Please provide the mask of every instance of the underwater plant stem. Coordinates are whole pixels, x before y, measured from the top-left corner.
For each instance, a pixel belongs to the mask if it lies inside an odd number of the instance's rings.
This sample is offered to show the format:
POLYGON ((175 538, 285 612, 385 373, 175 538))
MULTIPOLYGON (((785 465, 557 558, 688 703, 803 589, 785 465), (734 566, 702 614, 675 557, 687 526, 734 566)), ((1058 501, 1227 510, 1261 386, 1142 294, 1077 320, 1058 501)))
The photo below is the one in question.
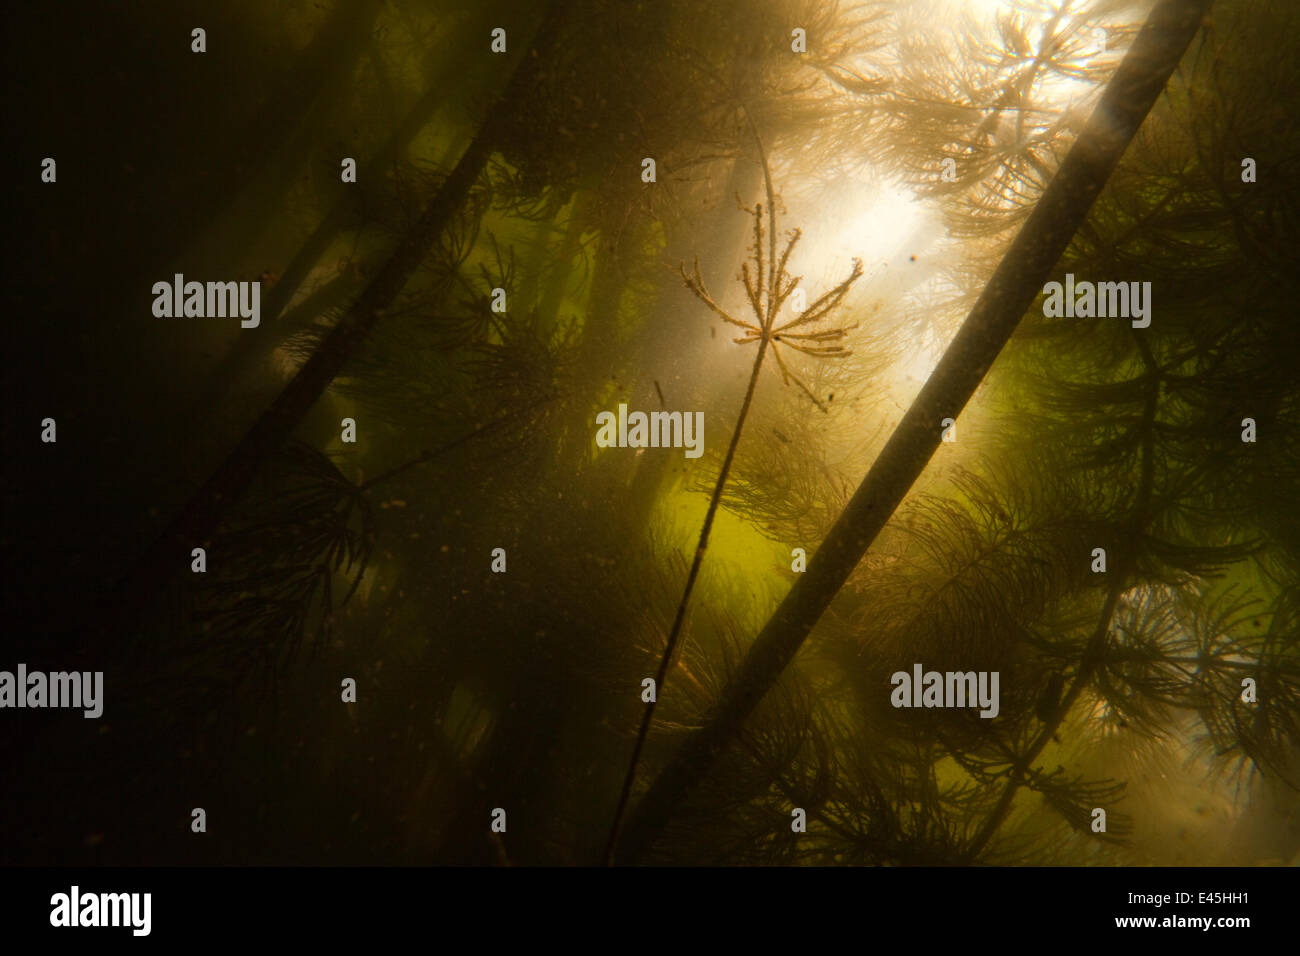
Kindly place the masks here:
POLYGON ((209 540, 232 506, 243 494, 268 459, 291 437, 292 433, 373 330, 467 198, 496 146, 508 135, 524 92, 547 63, 553 45, 557 42, 564 13, 563 5, 552 3, 545 8, 536 38, 525 52, 498 101, 426 209, 348 311, 323 338, 317 349, 199 490, 190 499, 119 584, 105 607, 92 610, 94 623, 85 625, 86 652, 96 658, 109 652, 108 642, 94 640, 93 633, 107 627, 127 628, 131 619, 184 567, 191 548, 209 540))
MULTIPOLYGON (((719 506, 760 375, 775 316, 778 285, 775 234, 775 194, 770 169, 761 139, 746 108, 745 114, 755 141, 763 171, 768 207, 769 231, 767 302, 760 320, 763 333, 759 338, 758 349, 740 411, 711 497, 687 579, 655 678, 655 694, 644 710, 604 853, 604 865, 612 865, 645 742, 649 734, 658 697, 661 693, 679 640, 689 602, 707 548, 709 535, 719 506)), ((762 246, 755 246, 758 267, 762 267, 762 246)))
MULTIPOLYGON (((208 402, 228 391, 238 373, 255 357, 270 351, 295 329, 276 322, 336 238, 355 215, 360 204, 355 193, 348 191, 330 209, 282 270, 279 280, 269 291, 262 308, 260 326, 244 332, 211 376, 202 400, 192 403, 189 410, 202 410, 208 402)), ((391 133, 379 149, 360 162, 363 170, 386 171, 396 163, 446 100, 446 89, 468 66, 467 58, 457 58, 430 75, 425 92, 391 133)), ((492 17, 479 15, 474 29, 486 24, 492 17)), ((333 62, 338 57, 330 56, 327 61, 333 62)))
POLYGON ((764 337, 760 342, 746 392, 732 436, 711 497, 688 576, 660 662, 655 679, 655 695, 645 708, 605 851, 605 864, 611 864, 630 797, 642 751, 651 726, 658 697, 662 692, 684 622, 686 611, 708 544, 708 540, 760 374, 768 340, 764 337))
POLYGON ((776 252, 775 196, 771 173, 766 154, 761 140, 748 109, 745 108, 746 118, 755 141, 763 171, 766 192, 769 224, 768 234, 769 246, 769 257, 767 307, 763 322, 764 329, 770 332, 774 324, 779 288, 778 266, 776 252))
MULTIPOLYGON (((278 343, 287 343, 295 333, 307 327, 318 317, 327 313, 352 297, 357 292, 357 281, 346 271, 325 282, 280 317, 281 305, 274 305, 265 312, 261 324, 255 329, 247 330, 218 362, 197 398, 186 407, 182 420, 200 434, 198 426, 207 418, 209 410, 218 404, 247 373, 257 358, 270 354, 278 343), (267 328, 275 333, 274 341, 268 337, 267 328)), ((283 279, 270 289, 269 303, 281 287, 283 279)))
POLYGON ((682 744, 629 817, 615 862, 635 863, 742 726, 754 708, 775 683, 935 453, 941 440, 940 420, 957 416, 973 395, 1076 232, 1201 25, 1212 0, 1159 0, 1107 87, 1081 133, 1016 236, 956 336, 807 567, 762 630, 704 726, 682 744))

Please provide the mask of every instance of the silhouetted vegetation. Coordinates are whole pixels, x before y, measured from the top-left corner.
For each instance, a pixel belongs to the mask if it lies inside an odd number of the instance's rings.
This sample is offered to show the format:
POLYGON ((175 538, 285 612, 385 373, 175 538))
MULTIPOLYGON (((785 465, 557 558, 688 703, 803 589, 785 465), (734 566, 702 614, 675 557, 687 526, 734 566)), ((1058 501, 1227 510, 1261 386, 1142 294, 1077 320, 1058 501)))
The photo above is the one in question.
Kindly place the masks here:
POLYGON ((1107 0, 622 2, 267 4, 240 1, 208 17, 209 53, 189 54, 190 12, 91 7, 75 37, 41 8, 18 13, 9 76, 49 77, 12 102, 14 210, 4 497, 6 663, 106 671, 105 717, 7 711, 0 753, 7 775, 6 862, 601 864, 624 822, 616 861, 692 864, 1277 864, 1300 853, 1300 416, 1296 178, 1300 173, 1293 7, 1220 0, 1203 24, 1195 0, 1122 5, 1107 0), (262 324, 150 315, 149 286, 173 275, 263 281, 262 324), (1151 283, 1152 322, 1044 316, 1042 286, 1064 277, 1151 283), (891 674, 926 669, 1000 672, 1000 711, 891 707, 891 674), (704 413, 704 450, 598 447, 595 415, 618 407, 704 413), (191 806, 222 822, 220 839, 186 840, 191 806), (45 154, 59 157, 57 193, 28 169, 45 154), (38 422, 58 419, 58 444, 40 444, 38 422), (358 159, 357 183, 339 181, 343 157, 358 159), (657 675, 658 701, 643 703, 642 680, 657 675), (490 51, 492 28, 507 30, 507 52, 490 51))

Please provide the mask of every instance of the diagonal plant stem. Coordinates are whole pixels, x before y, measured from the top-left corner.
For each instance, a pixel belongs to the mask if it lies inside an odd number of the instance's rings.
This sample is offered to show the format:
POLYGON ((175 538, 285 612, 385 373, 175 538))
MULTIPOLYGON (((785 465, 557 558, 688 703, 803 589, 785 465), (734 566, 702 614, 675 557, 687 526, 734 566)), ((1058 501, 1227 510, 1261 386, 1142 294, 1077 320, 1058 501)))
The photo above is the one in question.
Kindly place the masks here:
POLYGON ((1212 0, 1159 0, 1109 84, 1085 127, 1004 256, 965 322, 808 566, 764 627, 705 725, 681 746, 628 819, 615 862, 636 862, 784 670, 938 448, 941 418, 958 415, 984 378, 1081 223, 1199 29, 1212 0))
POLYGON ((679 639, 688 605, 706 550, 710 533, 750 406, 764 358, 768 340, 761 339, 738 420, 733 432, 707 511, 686 583, 655 678, 655 697, 646 706, 636 740, 605 852, 605 863, 611 863, 644 745, 651 727, 657 699, 662 690, 679 639))
POLYGON ((284 444, 377 325, 466 200, 493 152, 516 120, 513 105, 536 79, 559 40, 565 15, 562 5, 551 1, 545 7, 531 46, 508 80, 495 109, 491 111, 421 215, 341 319, 326 333, 314 352, 204 484, 192 496, 103 601, 80 615, 74 626, 88 660, 102 660, 118 649, 126 630, 185 563, 182 558, 193 545, 209 539, 264 466, 284 444), (104 632, 113 633, 110 641, 94 640, 104 632))
MULTIPOLYGON (((605 849, 604 860, 607 865, 612 863, 643 749, 649 734, 658 697, 662 692, 680 636, 689 602, 707 549, 709 537, 753 398, 769 342, 777 308, 777 293, 780 271, 776 254, 774 190, 770 169, 761 139, 746 109, 746 116, 756 144, 763 170, 768 206, 768 254, 766 276, 763 262, 761 214, 755 214, 755 257, 757 280, 751 287, 746 269, 746 289, 760 325, 759 345, 739 414, 711 497, 687 579, 656 674, 654 697, 645 708, 605 849), (761 304, 766 290, 766 308, 761 304), (763 289, 765 277, 768 285, 763 289)), ((732 324, 747 326, 727 314, 703 289, 697 261, 694 272, 697 295, 713 311, 732 324)))

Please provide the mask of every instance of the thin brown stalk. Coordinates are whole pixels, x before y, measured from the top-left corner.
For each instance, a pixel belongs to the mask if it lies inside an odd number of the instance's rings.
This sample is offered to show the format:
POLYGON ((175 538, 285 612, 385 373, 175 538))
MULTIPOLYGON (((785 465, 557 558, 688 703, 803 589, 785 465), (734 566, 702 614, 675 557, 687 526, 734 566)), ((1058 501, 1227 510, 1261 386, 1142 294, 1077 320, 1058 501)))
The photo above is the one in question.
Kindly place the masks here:
MULTIPOLYGON (((745 262, 740 275, 755 319, 753 324, 730 316, 706 290, 697 260, 690 275, 681 267, 683 280, 697 298, 726 322, 746 330, 746 335, 733 339, 738 345, 756 341, 759 345, 740 411, 710 501, 689 572, 660 661, 654 683, 654 696, 644 710, 605 849, 605 864, 612 863, 644 747, 652 725, 658 696, 662 693, 684 625, 687 609, 707 549, 710 532, 719 508, 770 343, 787 386, 793 380, 820 409, 826 409, 809 388, 788 369, 777 348, 781 330, 775 327, 778 310, 800 280, 788 277, 785 267, 801 234, 796 228, 779 259, 776 244, 776 198, 770 168, 761 138, 751 120, 750 125, 762 166, 767 200, 767 229, 763 225, 763 203, 756 204, 753 211, 753 272, 745 262), (765 232, 767 241, 766 262, 763 249, 765 232)), ((808 324, 825 316, 841 302, 850 285, 863 273, 857 259, 850 277, 817 300, 818 314, 797 319, 784 327, 808 324)), ((790 343, 795 350, 822 357, 847 354, 841 346, 809 346, 790 343)), ((813 342, 842 337, 843 329, 800 336, 813 342)))

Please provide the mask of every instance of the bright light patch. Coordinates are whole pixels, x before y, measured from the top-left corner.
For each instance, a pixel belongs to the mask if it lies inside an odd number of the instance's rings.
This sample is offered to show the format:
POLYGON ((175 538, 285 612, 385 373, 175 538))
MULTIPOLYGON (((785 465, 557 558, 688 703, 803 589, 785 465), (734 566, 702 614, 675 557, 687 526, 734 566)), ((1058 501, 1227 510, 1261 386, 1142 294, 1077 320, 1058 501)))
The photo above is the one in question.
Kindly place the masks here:
POLYGON ((916 198, 888 186, 862 189, 859 211, 850 211, 840 226, 829 253, 846 257, 857 256, 863 260, 864 266, 893 257, 908 236, 917 229, 926 216, 916 198))
POLYGON ((1015 12, 1019 9, 1015 0, 934 0, 936 11, 951 20, 960 21, 964 16, 984 22, 994 22, 999 14, 1015 12))
POLYGON ((816 230, 805 229, 793 266, 796 274, 805 274, 805 285, 812 283, 810 294, 816 294, 842 278, 853 258, 861 259, 865 274, 864 283, 870 283, 884 265, 894 260, 930 218, 921 202, 906 192, 877 182, 846 175, 824 186, 815 197, 809 197, 816 206, 816 230), (819 264, 815 272, 807 267, 814 263, 819 264))

